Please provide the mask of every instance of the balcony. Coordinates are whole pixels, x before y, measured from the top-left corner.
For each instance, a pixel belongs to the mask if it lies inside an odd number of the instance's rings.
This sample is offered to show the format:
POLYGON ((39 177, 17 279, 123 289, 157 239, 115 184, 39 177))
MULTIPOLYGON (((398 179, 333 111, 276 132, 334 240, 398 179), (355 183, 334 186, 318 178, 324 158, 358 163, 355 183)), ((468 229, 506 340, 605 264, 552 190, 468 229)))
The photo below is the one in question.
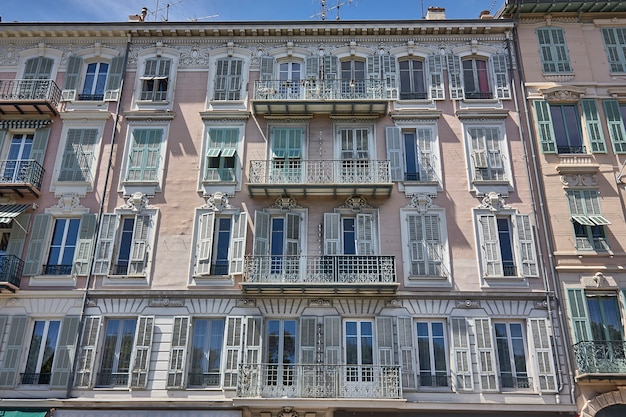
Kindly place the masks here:
POLYGON ((556 169, 561 175, 574 174, 586 174, 584 173, 594 174, 598 172, 600 166, 592 154, 580 153, 558 153, 559 161, 556 169))
POLYGON ((14 255, 2 255, 0 258, 0 292, 10 292, 14 293, 19 290, 22 273, 24 262, 14 255))
POLYGON ((395 293, 398 285, 396 281, 395 260, 393 256, 338 255, 320 256, 251 256, 246 259, 242 288, 247 292, 268 292, 277 291, 282 293, 291 289, 300 293, 308 291, 316 292, 325 291, 336 293, 344 289, 350 291, 372 290, 378 293, 395 293))
POLYGON ((399 366, 353 365, 251 364, 242 364, 240 368, 240 372, 237 387, 237 396, 243 398, 326 398, 330 399, 347 398, 374 399, 402 399, 402 394, 400 370, 399 366))
POLYGON ((46 385, 50 384, 51 373, 21 373, 20 376, 21 377, 20 382, 23 385, 46 385))
POLYGON ((0 115, 58 115, 58 107, 61 96, 61 91, 54 81, 43 79, 16 79, 12 80, 0 80, 0 115))
POLYGON ((36 160, 5 160, 0 162, 0 196, 9 193, 15 194, 22 198, 26 194, 30 194, 35 197, 39 197, 41 193, 41 185, 44 171, 41 165, 36 160))
POLYGON ((608 374, 619 374, 619 377, 626 379, 626 342, 622 341, 584 341, 577 343, 573 346, 578 372, 577 378, 586 377, 594 378, 594 374, 597 378, 606 379, 608 374))
POLYGON ((348 159, 344 160, 255 160, 250 163, 248 190, 251 196, 281 195, 286 194, 307 196, 308 195, 390 195, 393 186, 390 176, 389 161, 384 160, 348 159))
POLYGON ((271 80, 255 81, 252 104, 255 114, 272 115, 283 115, 287 114, 294 115, 323 114, 340 115, 381 115, 386 113, 392 92, 387 90, 384 81, 370 79, 372 80, 304 80, 297 81, 271 80))
POLYGON ((129 372, 101 372, 97 374, 96 383, 96 387, 127 387, 129 380, 129 372))

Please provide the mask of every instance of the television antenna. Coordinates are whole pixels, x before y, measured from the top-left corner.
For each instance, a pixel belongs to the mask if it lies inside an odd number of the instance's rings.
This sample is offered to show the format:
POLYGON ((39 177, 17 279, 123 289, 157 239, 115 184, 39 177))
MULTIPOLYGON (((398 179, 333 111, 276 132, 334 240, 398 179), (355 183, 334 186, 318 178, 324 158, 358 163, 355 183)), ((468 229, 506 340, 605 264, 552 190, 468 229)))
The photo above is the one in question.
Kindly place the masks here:
POLYGON ((340 8, 344 5, 351 4, 354 0, 337 0, 337 5, 329 7, 326 4, 326 0, 321 0, 320 2, 322 11, 310 16, 310 18, 314 18, 319 17, 325 21, 329 11, 336 10, 336 20, 339 21, 340 19, 340 8))
POLYGON ((219 17, 219 14, 214 14, 212 15, 208 15, 206 16, 189 18, 188 21, 193 22, 195 22, 207 20, 214 18, 219 17))
POLYGON ((155 17, 154 18, 155 23, 159 17, 160 12, 163 19, 161 21, 165 22, 169 21, 169 12, 170 6, 175 6, 187 0, 175 0, 168 2, 164 7, 159 7, 159 0, 156 0, 155 8, 154 11, 148 9, 148 13, 151 17, 155 17))

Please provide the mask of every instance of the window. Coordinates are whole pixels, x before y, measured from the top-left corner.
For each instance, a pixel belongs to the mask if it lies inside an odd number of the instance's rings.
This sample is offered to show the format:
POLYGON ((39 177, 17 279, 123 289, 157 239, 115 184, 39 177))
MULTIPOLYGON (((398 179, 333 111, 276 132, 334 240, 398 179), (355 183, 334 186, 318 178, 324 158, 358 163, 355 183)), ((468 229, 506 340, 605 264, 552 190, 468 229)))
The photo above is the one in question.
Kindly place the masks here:
POLYGON ((13 183, 28 182, 24 177, 25 171, 29 172, 29 168, 32 163, 30 156, 33 145, 34 138, 34 134, 26 134, 20 133, 12 136, 2 171, 2 182, 13 183))
POLYGON ((104 98, 104 94, 109 64, 101 62, 94 63, 88 63, 82 92, 79 96, 79 100, 83 100, 102 101, 104 98))
POLYGON ((426 89, 424 61, 415 59, 399 60, 400 84, 400 94, 399 98, 403 100, 428 99, 428 94, 426 89))
POLYGON ((422 126, 414 128, 406 128, 390 127, 386 128, 387 155, 390 162, 391 177, 392 181, 438 182, 439 174, 437 135, 435 126, 422 126))
POLYGON ((124 65, 124 57, 120 56, 113 57, 108 61, 93 61, 85 63, 82 57, 73 55, 68 58, 67 67, 62 93, 62 101, 73 101, 77 99, 83 101, 115 101, 118 99, 124 65), (82 78, 82 88, 79 87, 82 78))
POLYGON ((366 98, 367 88, 365 80, 366 78, 365 65, 365 61, 359 60, 347 60, 345 61, 341 61, 340 65, 341 71, 341 91, 343 98, 366 98))
POLYGON ((441 215, 436 212, 422 213, 404 211, 402 217, 406 222, 406 227, 402 229, 402 233, 408 242, 408 252, 406 268, 408 269, 408 275, 414 277, 444 277, 448 276, 447 269, 443 263, 446 258, 444 240, 442 234, 441 215))
POLYGON ((529 215, 513 215, 500 213, 492 214, 478 213, 479 240, 479 247, 481 251, 479 258, 482 264, 482 274, 483 278, 506 277, 522 277, 537 276, 536 252, 531 223, 529 215))
POLYGON ((574 153, 578 154, 587 152, 586 147, 584 145, 577 106, 573 104, 548 104, 548 102, 541 100, 536 100, 534 104, 542 149, 544 153, 557 153, 561 154, 574 153))
POLYGON ((283 97, 287 99, 291 98, 298 99, 300 96, 300 91, 301 85, 300 85, 302 65, 300 62, 281 62, 279 65, 279 93, 281 98, 283 97))
POLYGON ((141 78, 141 91, 140 100, 151 101, 166 101, 168 94, 170 71, 172 63, 172 60, 167 58, 146 59, 144 72, 141 78))
POLYGON ((274 127, 270 130, 272 134, 271 138, 272 142, 271 150, 270 183, 301 183, 303 174, 302 169, 303 128, 290 128, 274 127))
POLYGON ((31 58, 26 61, 25 66, 24 73, 22 78, 26 80, 47 80, 51 78, 52 67, 54 63, 53 59, 44 57, 37 57, 35 58, 31 58))
POLYGON ((243 273, 243 268, 247 221, 247 213, 235 213, 231 214, 199 211, 197 222, 197 233, 196 256, 194 270, 194 277, 239 274, 243 273))
POLYGON ((626 28, 602 28, 602 34, 608 59, 611 74, 612 73, 621 73, 626 72, 626 28))
POLYGON ((450 54, 447 59, 448 65, 448 70, 450 94, 451 99, 510 99, 511 95, 508 71, 508 57, 504 54, 498 54, 487 56, 475 57, 475 55, 463 56, 459 56, 450 54))
POLYGON ((237 161, 236 153, 239 137, 239 128, 210 128, 208 131, 208 141, 206 157, 206 169, 204 181, 215 182, 230 182, 235 181, 235 169, 237 161))
POLYGON ((349 214, 333 213, 324 213, 324 251, 325 255, 360 255, 364 256, 373 255, 378 252, 377 237, 377 219, 374 213, 349 214))
POLYGON ((495 338, 498 362, 499 363, 500 379, 502 388, 530 388, 529 378, 526 366, 527 360, 524 338, 521 323, 494 323, 495 338))
POLYGON ((286 386, 294 385, 296 382, 295 378, 297 374, 295 369, 296 361, 296 320, 274 320, 266 321, 267 331, 267 358, 266 362, 268 367, 267 371, 265 384, 271 386, 283 385, 286 386))
POLYGON ((574 229, 576 250, 609 250, 604 227, 610 223, 602 214, 600 206, 599 194, 597 190, 582 190, 567 190, 567 195, 570 211, 571 219, 574 229))
POLYGON ((344 183, 357 183, 370 182, 373 175, 371 171, 372 164, 370 164, 370 150, 369 136, 370 130, 367 128, 340 128, 338 132, 340 149, 341 168, 339 182, 344 183))
POLYGON ((560 28, 541 28, 536 31, 538 40, 540 52, 540 56, 542 63, 542 68, 544 73, 567 73, 572 72, 572 70, 568 54, 567 43, 566 45, 564 30, 560 28))
POLYGON ((214 88, 214 100, 241 100, 241 95, 243 67, 243 60, 238 58, 223 58, 216 61, 216 74, 214 88))
POLYGON ((61 321, 57 320, 36 320, 34 323, 26 364, 21 380, 21 384, 50 384, 51 377, 61 321))
POLYGON ((605 100, 603 101, 606 118, 611 140, 613 145, 613 149, 615 153, 626 153, 626 103, 621 103, 615 100, 605 100))
POLYGON ((473 171, 472 176, 473 181, 508 181, 506 169, 505 156, 501 147, 504 141, 501 138, 500 129, 496 127, 469 127, 467 131, 469 142, 470 140, 471 163, 473 171))
POLYGON ((126 176, 126 182, 131 183, 154 183, 159 181, 159 170, 161 169, 162 149, 163 136, 164 134, 163 129, 154 129, 134 128, 132 133, 126 176))
POLYGON ((273 275, 280 279, 296 282, 301 279, 301 246, 304 241, 303 232, 305 227, 301 227, 302 215, 298 213, 274 214, 261 211, 255 211, 255 238, 253 250, 258 276, 273 275))
POLYGON ((47 265, 44 265, 43 272, 44 275, 68 275, 71 273, 78 239, 80 220, 79 218, 67 219, 59 218, 54 220, 54 227, 49 250, 47 265))
POLYGON ((418 321, 416 324, 417 346, 419 369, 419 385, 422 387, 444 387, 449 385, 448 377, 447 352, 444 328, 444 322, 436 322, 418 321))
POLYGON ((464 82, 465 96, 466 99, 488 99, 492 98, 492 95, 487 67, 487 61, 483 59, 464 59, 462 62, 462 74, 464 82))
POLYGON ((224 319, 217 319, 197 318, 193 320, 193 329, 192 344, 190 352, 190 361, 188 379, 188 387, 220 387, 222 382, 221 379, 221 361, 225 322, 224 319))
POLYGON ((99 137, 97 129, 69 129, 62 158, 58 179, 59 182, 91 182, 95 148, 99 137))
POLYGON ((346 381, 345 381, 348 386, 355 384, 362 383, 368 384, 374 382, 374 370, 372 365, 374 364, 374 346, 373 323, 369 321, 354 320, 345 322, 345 340, 344 338, 345 347, 346 381))

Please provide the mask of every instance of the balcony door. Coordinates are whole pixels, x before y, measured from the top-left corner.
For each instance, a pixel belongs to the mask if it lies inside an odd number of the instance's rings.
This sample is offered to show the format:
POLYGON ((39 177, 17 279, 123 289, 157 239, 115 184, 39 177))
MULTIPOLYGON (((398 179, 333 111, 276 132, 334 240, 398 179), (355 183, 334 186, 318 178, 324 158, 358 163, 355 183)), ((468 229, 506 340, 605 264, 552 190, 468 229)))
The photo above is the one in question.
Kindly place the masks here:
POLYGON ((271 163, 269 177, 270 183, 293 183, 297 184, 302 182, 302 146, 303 128, 290 128, 274 127, 272 130, 272 136, 271 163))
POLYGON ((34 138, 34 134, 16 134, 11 139, 3 172, 2 182, 15 183, 25 182, 26 178, 24 176, 31 153, 34 138))
POLYGON ((277 390, 276 394, 283 396, 292 391, 296 388, 296 320, 267 320, 267 372, 265 376, 265 385, 268 390, 277 390))
POLYGON ((298 62, 284 62, 279 64, 279 89, 280 97, 286 99, 300 99, 302 63, 298 62))
POLYGON ((352 320, 344 322, 344 331, 345 373, 343 391, 344 396, 349 397, 368 397, 367 392, 373 392, 375 385, 374 352, 374 347, 373 322, 368 320, 352 320))

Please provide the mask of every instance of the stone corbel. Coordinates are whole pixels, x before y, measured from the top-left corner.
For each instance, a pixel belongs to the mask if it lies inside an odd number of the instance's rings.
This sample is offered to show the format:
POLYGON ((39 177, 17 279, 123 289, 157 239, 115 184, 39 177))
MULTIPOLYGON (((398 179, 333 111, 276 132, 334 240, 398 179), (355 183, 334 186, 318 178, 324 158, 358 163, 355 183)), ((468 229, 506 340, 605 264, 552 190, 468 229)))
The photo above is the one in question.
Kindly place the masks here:
POLYGON ((125 209, 129 209, 135 213, 140 212, 149 207, 149 198, 145 193, 137 192, 128 197, 126 204, 121 208, 125 209))

